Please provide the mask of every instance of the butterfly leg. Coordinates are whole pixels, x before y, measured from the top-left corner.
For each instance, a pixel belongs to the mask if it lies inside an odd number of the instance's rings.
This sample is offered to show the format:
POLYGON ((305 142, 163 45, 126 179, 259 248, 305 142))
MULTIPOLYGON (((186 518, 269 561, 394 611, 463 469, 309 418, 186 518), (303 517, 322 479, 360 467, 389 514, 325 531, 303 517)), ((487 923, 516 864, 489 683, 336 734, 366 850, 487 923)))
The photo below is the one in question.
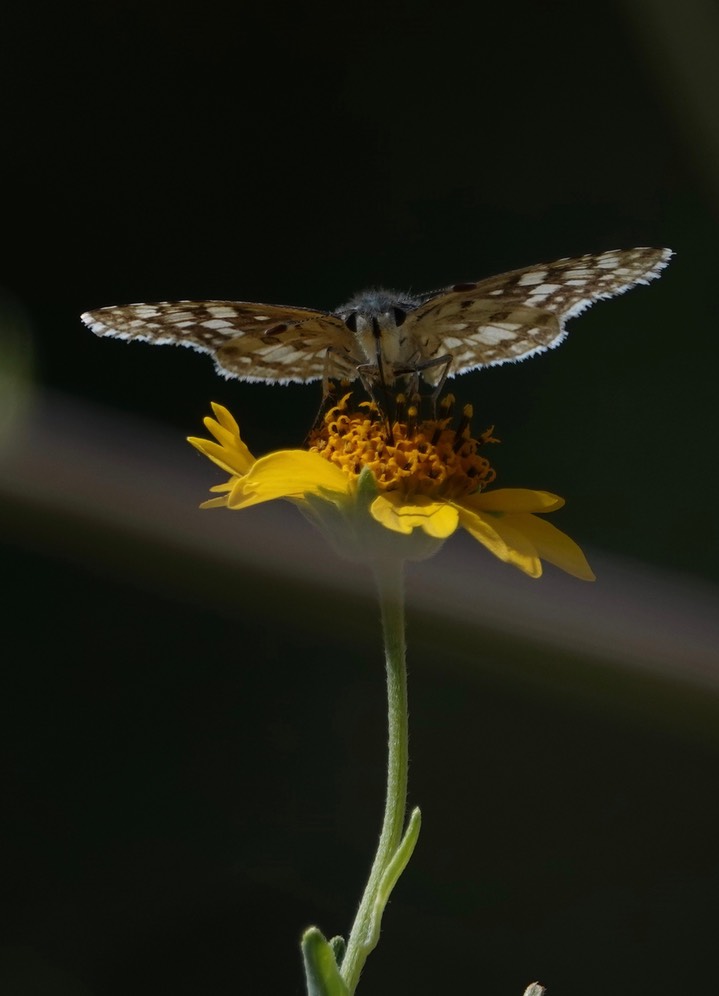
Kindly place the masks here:
POLYGON ((438 399, 444 387, 449 374, 454 357, 450 354, 445 354, 444 356, 436 358, 430 365, 428 362, 428 367, 431 365, 442 366, 443 368, 436 386, 431 396, 431 401, 433 412, 433 417, 436 417, 436 407, 438 399))
POLYGON ((330 345, 325 352, 323 378, 322 377, 323 390, 322 394, 323 402, 333 395, 334 388, 330 381, 340 381, 347 385, 358 377, 361 364, 360 360, 343 351, 338 350, 330 345))
POLYGON ((326 349, 322 382, 322 395, 319 408, 310 430, 310 434, 319 428, 326 410, 334 399, 335 395, 335 385, 332 381, 339 381, 342 387, 349 386, 350 380, 347 369, 348 363, 352 369, 360 362, 348 357, 331 346, 326 349))
POLYGON ((389 413, 390 407, 390 400, 389 388, 385 378, 383 366, 366 363, 357 364, 356 372, 365 390, 384 418, 387 430, 387 442, 393 445, 394 441, 392 427, 392 421, 389 413))
POLYGON ((442 368, 436 385, 430 397, 430 401, 432 409, 432 417, 435 418, 437 401, 443 389, 450 371, 454 357, 449 353, 444 355, 415 363, 408 367, 396 370, 396 374, 406 376, 411 375, 413 379, 412 383, 414 391, 418 390, 419 375, 425 371, 440 367, 442 368))

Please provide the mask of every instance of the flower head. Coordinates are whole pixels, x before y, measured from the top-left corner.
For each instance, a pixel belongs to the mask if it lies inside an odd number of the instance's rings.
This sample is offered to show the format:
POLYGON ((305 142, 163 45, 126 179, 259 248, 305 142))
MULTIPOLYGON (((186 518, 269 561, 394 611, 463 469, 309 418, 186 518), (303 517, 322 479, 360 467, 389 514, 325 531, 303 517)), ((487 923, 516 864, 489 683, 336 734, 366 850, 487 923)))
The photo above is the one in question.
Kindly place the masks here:
POLYGON ((473 410, 467 405, 457 426, 452 427, 452 398, 445 399, 438 418, 420 419, 415 407, 399 400, 397 417, 390 428, 374 403, 365 402, 353 409, 347 394, 311 432, 306 450, 280 450, 255 460, 242 439, 236 422, 225 408, 213 403, 214 417, 203 420, 215 441, 192 437, 188 441, 230 475, 229 480, 210 489, 219 495, 201 506, 237 509, 278 498, 290 499, 328 534, 336 546, 354 558, 376 560, 389 555, 418 560, 432 553, 461 526, 498 558, 537 578, 542 574, 542 559, 583 580, 595 578, 579 546, 541 516, 562 507, 564 499, 545 491, 526 489, 485 489, 494 482, 496 474, 481 449, 493 440, 491 429, 474 439, 469 428, 473 410))

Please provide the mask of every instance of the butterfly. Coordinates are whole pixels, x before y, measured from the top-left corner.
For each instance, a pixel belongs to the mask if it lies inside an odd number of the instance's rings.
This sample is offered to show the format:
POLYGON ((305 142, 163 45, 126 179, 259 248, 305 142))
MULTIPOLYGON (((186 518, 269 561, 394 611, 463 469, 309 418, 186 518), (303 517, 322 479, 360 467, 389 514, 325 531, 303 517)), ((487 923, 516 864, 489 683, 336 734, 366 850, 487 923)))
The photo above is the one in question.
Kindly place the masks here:
POLYGON ((411 377, 416 382, 420 376, 438 392, 447 378, 479 368, 524 359, 558 345, 566 336, 565 323, 599 299, 608 298, 658 277, 673 253, 669 249, 643 247, 585 255, 519 269, 474 282, 458 283, 438 291, 417 295, 380 289, 361 292, 331 313, 304 308, 222 300, 145 303, 100 308, 83 314, 82 319, 96 335, 163 344, 184 345, 212 355, 219 374, 244 381, 286 384, 323 379, 327 395, 329 377, 360 381, 372 392, 377 384, 385 388, 411 377))

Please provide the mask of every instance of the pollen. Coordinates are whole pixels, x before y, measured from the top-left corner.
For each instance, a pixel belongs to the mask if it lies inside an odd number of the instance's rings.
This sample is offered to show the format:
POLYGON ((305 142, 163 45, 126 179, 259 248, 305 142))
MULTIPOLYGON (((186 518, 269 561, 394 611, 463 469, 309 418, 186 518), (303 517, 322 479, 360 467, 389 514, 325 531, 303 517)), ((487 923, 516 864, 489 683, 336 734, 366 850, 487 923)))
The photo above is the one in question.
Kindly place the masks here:
POLYGON ((471 433, 472 407, 466 406, 457 420, 453 415, 454 399, 450 394, 440 402, 438 417, 420 419, 417 406, 409 402, 401 395, 397 398, 396 417, 391 426, 374 402, 363 402, 354 410, 350 405, 351 394, 346 394, 338 404, 326 412, 321 423, 314 428, 308 440, 308 448, 335 464, 351 478, 357 479, 365 467, 371 470, 380 489, 387 491, 401 490, 404 494, 456 499, 482 490, 495 480, 496 474, 488 460, 478 452, 484 444, 498 442, 493 436, 493 426, 476 438, 471 433))

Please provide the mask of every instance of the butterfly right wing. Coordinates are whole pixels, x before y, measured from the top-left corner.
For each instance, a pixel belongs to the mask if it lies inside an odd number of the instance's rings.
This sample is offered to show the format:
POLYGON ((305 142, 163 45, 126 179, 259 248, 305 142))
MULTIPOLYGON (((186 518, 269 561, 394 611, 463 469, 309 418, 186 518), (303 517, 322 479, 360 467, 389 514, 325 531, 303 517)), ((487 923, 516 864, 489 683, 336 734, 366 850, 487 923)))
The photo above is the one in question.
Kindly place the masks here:
POLYGON ((353 340, 346 326, 337 318, 326 313, 303 308, 228 301, 179 301, 100 308, 82 315, 82 319, 97 335, 162 344, 182 345, 212 355, 218 372, 227 378, 272 383, 307 382, 321 378, 326 374, 328 353, 341 358, 352 354, 353 340))
POLYGON ((638 247, 557 260, 512 271, 467 284, 461 284, 427 295, 419 306, 408 315, 405 331, 413 333, 430 355, 446 352, 453 356, 452 376, 480 367, 520 360, 557 346, 566 336, 566 322, 597 301, 620 294, 638 284, 645 284, 659 276, 673 254, 666 248, 638 247))

